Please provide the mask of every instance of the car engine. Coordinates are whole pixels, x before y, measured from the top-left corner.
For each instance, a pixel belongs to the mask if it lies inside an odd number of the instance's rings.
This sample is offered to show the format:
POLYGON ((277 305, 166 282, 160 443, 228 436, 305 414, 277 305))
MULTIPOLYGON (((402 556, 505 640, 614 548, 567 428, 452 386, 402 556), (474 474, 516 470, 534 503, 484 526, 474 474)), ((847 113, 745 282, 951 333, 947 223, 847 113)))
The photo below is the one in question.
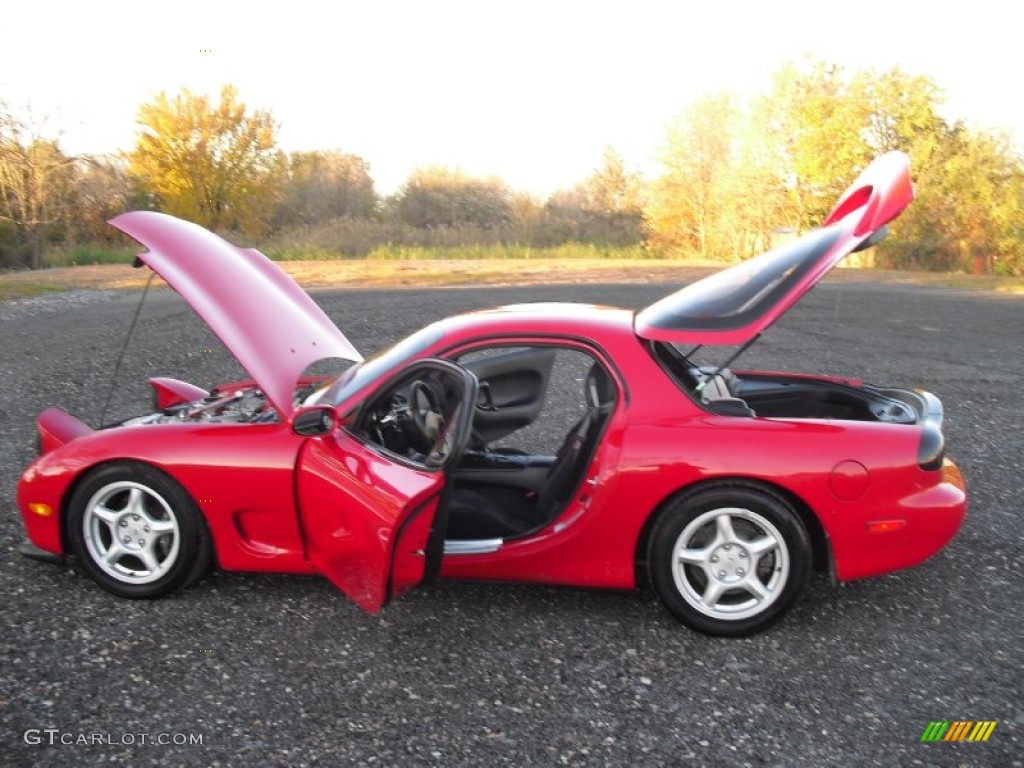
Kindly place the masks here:
POLYGON ((220 392, 214 392, 202 400, 173 406, 162 411, 138 417, 122 422, 119 426, 128 426, 192 422, 219 423, 273 423, 279 420, 277 413, 269 404, 261 390, 251 387, 242 389, 220 392))

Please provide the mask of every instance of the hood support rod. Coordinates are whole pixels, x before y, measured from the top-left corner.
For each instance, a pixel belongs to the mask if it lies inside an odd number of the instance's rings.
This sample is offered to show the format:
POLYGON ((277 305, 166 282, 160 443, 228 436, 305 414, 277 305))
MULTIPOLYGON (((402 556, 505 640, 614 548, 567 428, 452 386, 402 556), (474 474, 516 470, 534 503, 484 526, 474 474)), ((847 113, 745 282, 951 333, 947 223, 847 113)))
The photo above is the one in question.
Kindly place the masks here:
POLYGON ((760 338, 761 334, 757 334, 746 342, 723 363, 709 376, 696 386, 696 392, 701 392, 708 382, 712 380, 724 370, 741 355, 755 342, 760 338))
MULTIPOLYGON (((114 368, 111 383, 100 414, 97 427, 102 428, 106 413, 108 407, 115 387, 117 382, 117 377, 127 348, 140 314, 145 299, 156 272, 151 271, 148 278, 136 309, 114 368)), ((141 261, 136 258, 136 266, 140 265, 141 261)))

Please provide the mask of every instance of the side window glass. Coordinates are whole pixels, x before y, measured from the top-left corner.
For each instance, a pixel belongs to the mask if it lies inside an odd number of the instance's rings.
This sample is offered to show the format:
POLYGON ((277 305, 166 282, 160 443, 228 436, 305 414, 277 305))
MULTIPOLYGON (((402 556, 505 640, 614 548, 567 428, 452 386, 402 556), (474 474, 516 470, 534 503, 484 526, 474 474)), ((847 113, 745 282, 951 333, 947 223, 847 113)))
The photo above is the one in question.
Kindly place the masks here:
POLYGON ((473 448, 554 456, 569 432, 587 410, 585 387, 588 374, 596 361, 591 355, 576 348, 538 345, 534 346, 495 346, 475 349, 458 357, 457 362, 473 372, 478 378, 480 387, 474 417, 473 448))

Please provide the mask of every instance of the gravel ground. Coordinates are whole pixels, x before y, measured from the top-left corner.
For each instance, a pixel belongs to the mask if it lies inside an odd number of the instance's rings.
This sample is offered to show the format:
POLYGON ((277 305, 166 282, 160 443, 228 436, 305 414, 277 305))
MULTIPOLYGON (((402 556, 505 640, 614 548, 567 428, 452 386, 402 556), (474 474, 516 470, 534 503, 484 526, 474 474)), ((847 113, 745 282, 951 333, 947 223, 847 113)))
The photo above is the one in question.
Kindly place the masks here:
MULTIPOLYGON (((119 601, 70 568, 41 565, 16 554, 23 532, 14 507, 14 484, 34 451, 33 416, 53 403, 95 423, 137 298, 130 294, 80 292, 0 304, 0 760, 1 765, 682 765, 1022 765, 1022 530, 1018 500, 1024 459, 1024 413, 1020 406, 1024 302, 1019 298, 882 284, 825 283, 742 358, 746 365, 858 376, 876 383, 925 386, 945 401, 949 442, 969 481, 972 506, 964 530, 946 551, 918 569, 834 588, 817 578, 796 608, 775 629, 751 639, 706 638, 677 625, 648 589, 635 594, 442 582, 412 593, 376 617, 367 616, 319 578, 215 573, 175 597, 155 602, 119 601), (987 743, 919 743, 923 728, 934 719, 998 720, 987 743), (163 733, 168 740, 201 739, 202 744, 153 744, 163 733)), ((669 291, 666 285, 579 286, 316 293, 316 297, 362 351, 371 351, 446 313, 523 300, 584 300, 639 308, 669 291)), ((145 411, 148 375, 169 375, 208 385, 241 372, 178 297, 162 289, 150 295, 122 367, 108 420, 145 411)))

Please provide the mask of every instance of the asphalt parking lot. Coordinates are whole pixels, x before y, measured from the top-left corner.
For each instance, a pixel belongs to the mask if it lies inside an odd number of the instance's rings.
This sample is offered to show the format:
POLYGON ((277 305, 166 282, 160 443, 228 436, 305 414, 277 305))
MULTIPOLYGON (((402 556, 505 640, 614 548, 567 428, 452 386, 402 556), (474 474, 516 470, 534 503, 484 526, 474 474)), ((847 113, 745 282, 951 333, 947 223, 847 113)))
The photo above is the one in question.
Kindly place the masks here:
MULTIPOLYGON (((170 599, 138 603, 112 597, 72 568, 35 563, 16 554, 23 535, 14 503, 14 483, 34 452, 33 416, 44 406, 59 405, 95 424, 138 294, 77 292, 0 306, 0 765, 683 765, 1020 766, 1024 760, 1024 669, 1022 477, 1024 470, 1023 358, 1024 298, 839 280, 822 284, 735 365, 856 376, 875 383, 922 386, 944 400, 948 442, 969 483, 971 506, 965 528, 947 550, 917 569, 834 588, 818 577, 795 609, 770 632, 740 641, 704 637, 676 624, 649 589, 630 593, 442 582, 410 594, 375 617, 364 614, 322 578, 216 573, 170 599), (921 743, 922 732, 932 720, 998 720, 986 743, 921 743)), ((454 312, 520 301, 577 300, 639 308, 673 289, 666 285, 569 285, 532 287, 317 292, 314 296, 360 350, 368 354, 428 322, 454 312)), ((205 386, 242 374, 217 341, 173 293, 151 292, 118 375, 107 420, 145 412, 149 398, 146 376, 167 374, 205 386)))

